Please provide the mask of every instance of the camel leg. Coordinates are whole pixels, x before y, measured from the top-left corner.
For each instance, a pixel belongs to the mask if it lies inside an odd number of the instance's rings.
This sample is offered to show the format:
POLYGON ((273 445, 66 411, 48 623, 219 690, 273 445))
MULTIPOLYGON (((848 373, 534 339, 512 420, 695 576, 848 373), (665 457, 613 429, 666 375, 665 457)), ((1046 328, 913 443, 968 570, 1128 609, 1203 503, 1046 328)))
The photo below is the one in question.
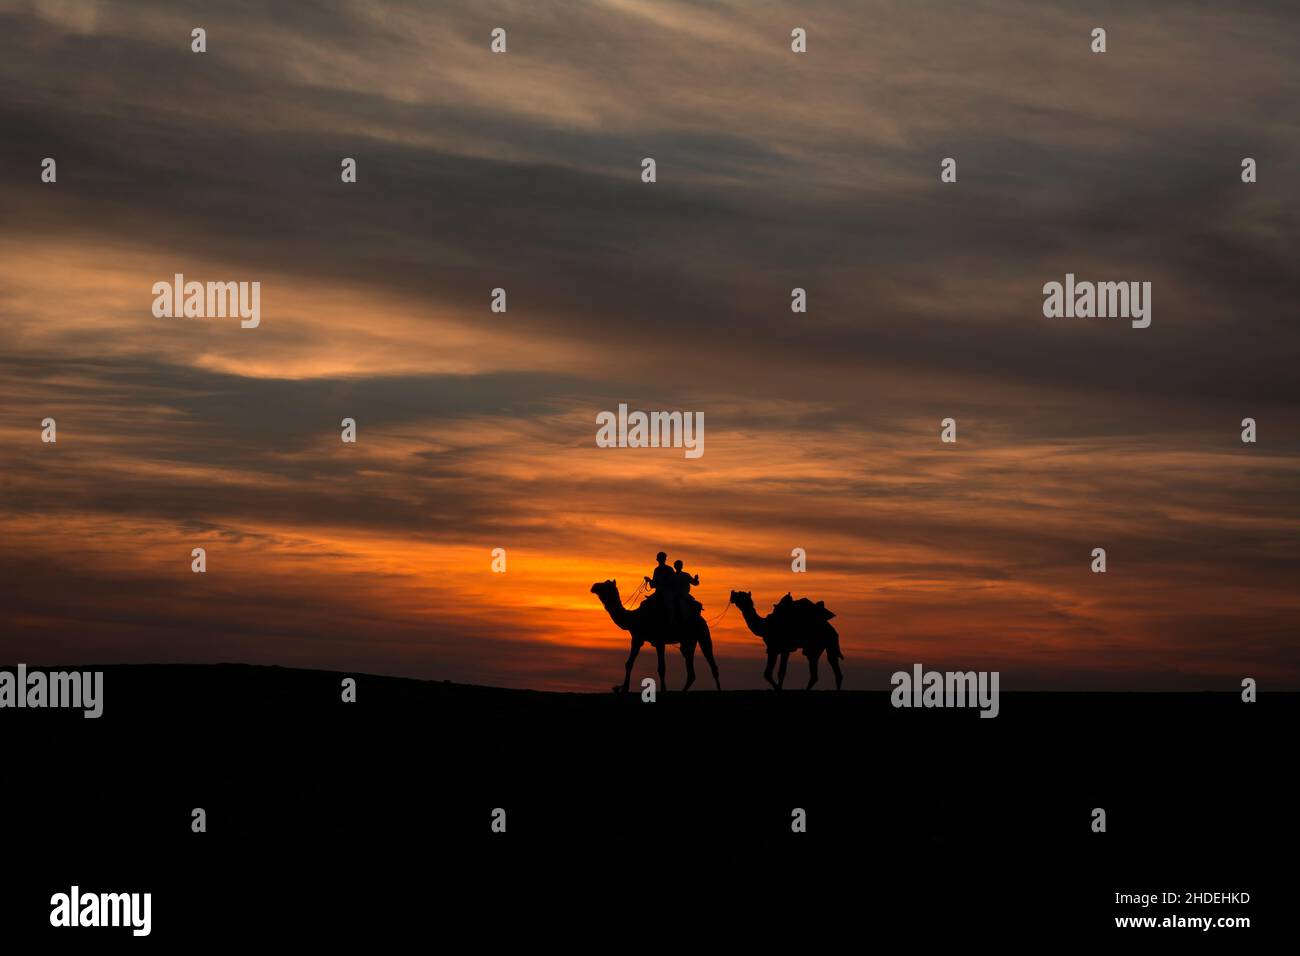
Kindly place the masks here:
POLYGON ((681 652, 684 660, 686 671, 686 681, 682 691, 688 690, 695 680, 695 670, 694 665, 695 645, 683 643, 681 646, 681 652))
POLYGON ((789 656, 789 652, 782 652, 780 656, 776 690, 782 689, 783 684, 786 674, 789 656))
POLYGON ((643 642, 634 639, 631 644, 630 654, 627 660, 625 670, 625 679, 620 689, 616 686, 615 690, 625 693, 629 691, 632 670, 633 666, 643 642))
POLYGON ((665 654, 665 648, 663 644, 656 645, 658 666, 659 688, 660 693, 667 693, 666 677, 665 654))
POLYGON ((822 652, 819 649, 808 655, 809 669, 809 681, 805 689, 810 691, 817 682, 818 678, 818 660, 822 652))
POLYGON ((711 636, 706 634, 700 639, 699 646, 710 668, 717 689, 721 691, 719 672, 718 667, 713 652, 711 636))
POLYGON ((780 689, 773 677, 773 671, 775 667, 778 655, 775 651, 769 651, 767 657, 767 664, 763 674, 764 678, 771 686, 775 690, 780 689))
POLYGON ((835 676, 836 690, 840 690, 842 686, 843 676, 839 663, 839 657, 834 655, 834 651, 828 653, 828 662, 835 676))

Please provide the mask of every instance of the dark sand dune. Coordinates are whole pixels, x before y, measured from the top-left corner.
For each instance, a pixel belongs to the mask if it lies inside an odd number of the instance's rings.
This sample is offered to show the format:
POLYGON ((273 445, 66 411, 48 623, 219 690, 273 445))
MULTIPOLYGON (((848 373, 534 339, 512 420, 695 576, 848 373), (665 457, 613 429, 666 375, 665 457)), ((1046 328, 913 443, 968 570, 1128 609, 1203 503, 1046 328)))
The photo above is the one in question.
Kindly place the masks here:
MULTIPOLYGON (((31 710, 0 712, 9 771, 3 797, 10 850, 25 862, 5 900, 24 925, 47 913, 49 895, 76 880, 115 889, 134 880, 155 893, 155 936, 184 925, 211 927, 214 905, 235 919, 276 924, 303 906, 325 907, 334 932, 374 924, 374 904, 398 921, 496 917, 493 902, 509 899, 520 921, 567 912, 569 934, 607 926, 647 933, 668 916, 730 934, 800 933, 800 924, 872 920, 1043 920, 1084 933, 1125 912, 1110 903, 1117 890, 1254 889, 1261 919, 1269 869, 1293 852, 1296 830, 1286 796, 1300 694, 1263 695, 1256 705, 1226 694, 1002 694, 1000 717, 981 720, 975 710, 894 710, 886 693, 691 691, 644 704, 637 695, 543 693, 359 675, 357 703, 340 702, 341 674, 239 665, 105 667, 104 717, 31 710), (207 810, 209 833, 189 832, 193 807, 207 810), (1093 807, 1107 809, 1108 833, 1090 832, 1093 807), (807 833, 791 833, 792 809, 807 811, 807 833), (491 812, 506 809, 507 833, 490 832, 491 812)), ((524 930, 507 918, 494 931, 524 930)))

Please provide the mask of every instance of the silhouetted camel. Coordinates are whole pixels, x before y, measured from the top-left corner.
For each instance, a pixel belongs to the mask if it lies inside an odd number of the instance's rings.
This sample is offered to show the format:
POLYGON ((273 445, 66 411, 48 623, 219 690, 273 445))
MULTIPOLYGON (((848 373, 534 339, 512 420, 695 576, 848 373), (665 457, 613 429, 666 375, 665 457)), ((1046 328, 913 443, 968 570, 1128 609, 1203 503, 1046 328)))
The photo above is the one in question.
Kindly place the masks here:
POLYGON ((627 693, 630 684, 632 668, 642 645, 648 643, 656 648, 658 661, 659 687, 666 691, 664 650, 666 645, 679 643, 686 669, 686 680, 683 690, 687 690, 695 682, 694 655, 697 644, 708 663, 718 689, 721 689, 717 664, 714 658, 711 637, 707 622, 698 614, 677 628, 669 628, 656 598, 644 600, 636 609, 624 609, 615 580, 609 580, 591 585, 591 592, 596 594, 616 625, 631 634, 630 655, 626 662, 625 679, 622 685, 613 689, 627 693))
POLYGON ((836 678, 836 689, 841 689, 843 678, 839 663, 844 658, 840 650, 838 634, 828 621, 834 615, 822 606, 790 601, 789 593, 783 601, 785 607, 764 617, 758 616, 750 592, 732 591, 730 599, 740 610, 750 630, 763 639, 767 649, 767 664, 763 677, 778 691, 783 685, 790 653, 802 649, 809 662, 809 681, 806 689, 811 689, 818 680, 818 660, 824 651, 836 678), (772 680, 772 670, 779 657, 778 679, 772 680))

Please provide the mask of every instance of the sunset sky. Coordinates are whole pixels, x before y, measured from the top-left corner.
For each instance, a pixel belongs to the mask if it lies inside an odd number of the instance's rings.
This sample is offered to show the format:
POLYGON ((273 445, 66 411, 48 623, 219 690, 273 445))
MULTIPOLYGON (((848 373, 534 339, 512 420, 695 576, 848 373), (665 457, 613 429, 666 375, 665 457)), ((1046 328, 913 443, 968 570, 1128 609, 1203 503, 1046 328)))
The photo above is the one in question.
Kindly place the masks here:
MULTIPOLYGON (((836 610, 849 689, 888 689, 888 673, 912 664, 1002 671, 1002 689, 1132 690, 1300 688, 1300 311, 1297 304, 1300 12, 1286 4, 671 2, 360 3, 0 2, 0 663, 246 662, 605 693, 621 672, 628 645, 588 588, 615 577, 627 596, 663 548, 702 577, 696 594, 714 617, 732 589, 752 590, 761 610, 790 590, 836 610), (1042 285, 1065 276, 1153 283, 1153 322, 1044 318, 1042 285), (200 281, 261 281, 261 327, 243 330, 236 319, 154 318, 151 286, 178 273, 200 281), (619 407, 703 412, 706 451, 596 448, 596 414, 619 407), (1108 29, 1108 53, 1089 52, 1092 27, 1108 29), (942 158, 957 158, 958 183, 939 182, 942 158), (340 183, 341 158, 357 158, 358 182, 340 183), (192 547, 207 549, 208 573, 190 573, 192 547), (791 28, 808 30, 808 53, 790 52, 791 28), (791 288, 807 289, 808 313, 790 312, 791 288), (341 418, 357 419, 358 443, 340 442, 341 418), (508 30, 508 54, 488 51, 496 26, 508 30), (489 311, 492 288, 508 290, 508 313, 489 311), (1092 548, 1107 549, 1107 574, 1090 573, 1092 548), (40 182, 42 158, 57 159, 58 183, 40 182), (641 158, 656 158, 658 182, 641 183, 641 158), (206 28, 208 53, 190 52, 192 28, 206 28), (808 573, 791 573, 792 548, 807 549, 808 573), (1258 444, 1240 442, 1245 416, 1258 421, 1258 444), (1258 160, 1259 182, 1240 182, 1245 156, 1258 160), (944 417, 957 419, 958 442, 939 442, 944 417), (58 443, 41 443, 44 417, 57 419, 58 443), (496 547, 508 551, 508 573, 490 573, 496 547)), ((733 608, 714 629, 724 687, 759 687, 763 649, 733 608)))

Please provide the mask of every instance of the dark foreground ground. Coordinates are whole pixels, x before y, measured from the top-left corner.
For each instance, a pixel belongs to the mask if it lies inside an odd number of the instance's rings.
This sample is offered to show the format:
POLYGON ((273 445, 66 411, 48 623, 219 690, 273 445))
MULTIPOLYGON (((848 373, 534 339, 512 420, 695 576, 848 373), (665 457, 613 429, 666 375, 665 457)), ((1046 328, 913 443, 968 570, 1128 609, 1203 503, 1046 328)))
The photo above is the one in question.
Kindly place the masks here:
POLYGON ((1298 843, 1294 776, 1300 694, 1267 694, 1247 705, 1235 694, 1002 694, 1000 717, 980 720, 975 710, 894 710, 883 692, 693 692, 644 703, 636 696, 550 694, 360 676, 356 704, 340 702, 341 674, 233 665, 105 667, 104 716, 96 721, 59 711, 0 710, 4 851, 0 856, 0 945, 36 932, 83 952, 115 945, 185 952, 197 943, 364 941, 374 953, 395 950, 403 937, 428 948, 692 946, 858 946, 910 938, 921 953, 942 939, 995 942, 1031 936, 1045 942, 1095 937, 1166 949, 1215 941, 1223 949, 1294 935, 1298 843), (50 896, 75 884, 88 891, 153 893, 153 934, 137 940, 126 930, 49 930, 50 896), (1251 929, 1116 929, 1115 916, 1248 916, 1251 929), (1143 907, 1115 903, 1115 893, 1178 893, 1180 905, 1143 907), (1193 906, 1188 892, 1248 891, 1250 903, 1193 906), (191 833, 191 810, 206 809, 208 832, 191 833), (1090 831, 1094 807, 1107 811, 1107 833, 1090 831), (807 833, 791 832, 793 809, 807 811, 807 833), (506 809, 506 833, 491 832, 493 808, 506 809))

